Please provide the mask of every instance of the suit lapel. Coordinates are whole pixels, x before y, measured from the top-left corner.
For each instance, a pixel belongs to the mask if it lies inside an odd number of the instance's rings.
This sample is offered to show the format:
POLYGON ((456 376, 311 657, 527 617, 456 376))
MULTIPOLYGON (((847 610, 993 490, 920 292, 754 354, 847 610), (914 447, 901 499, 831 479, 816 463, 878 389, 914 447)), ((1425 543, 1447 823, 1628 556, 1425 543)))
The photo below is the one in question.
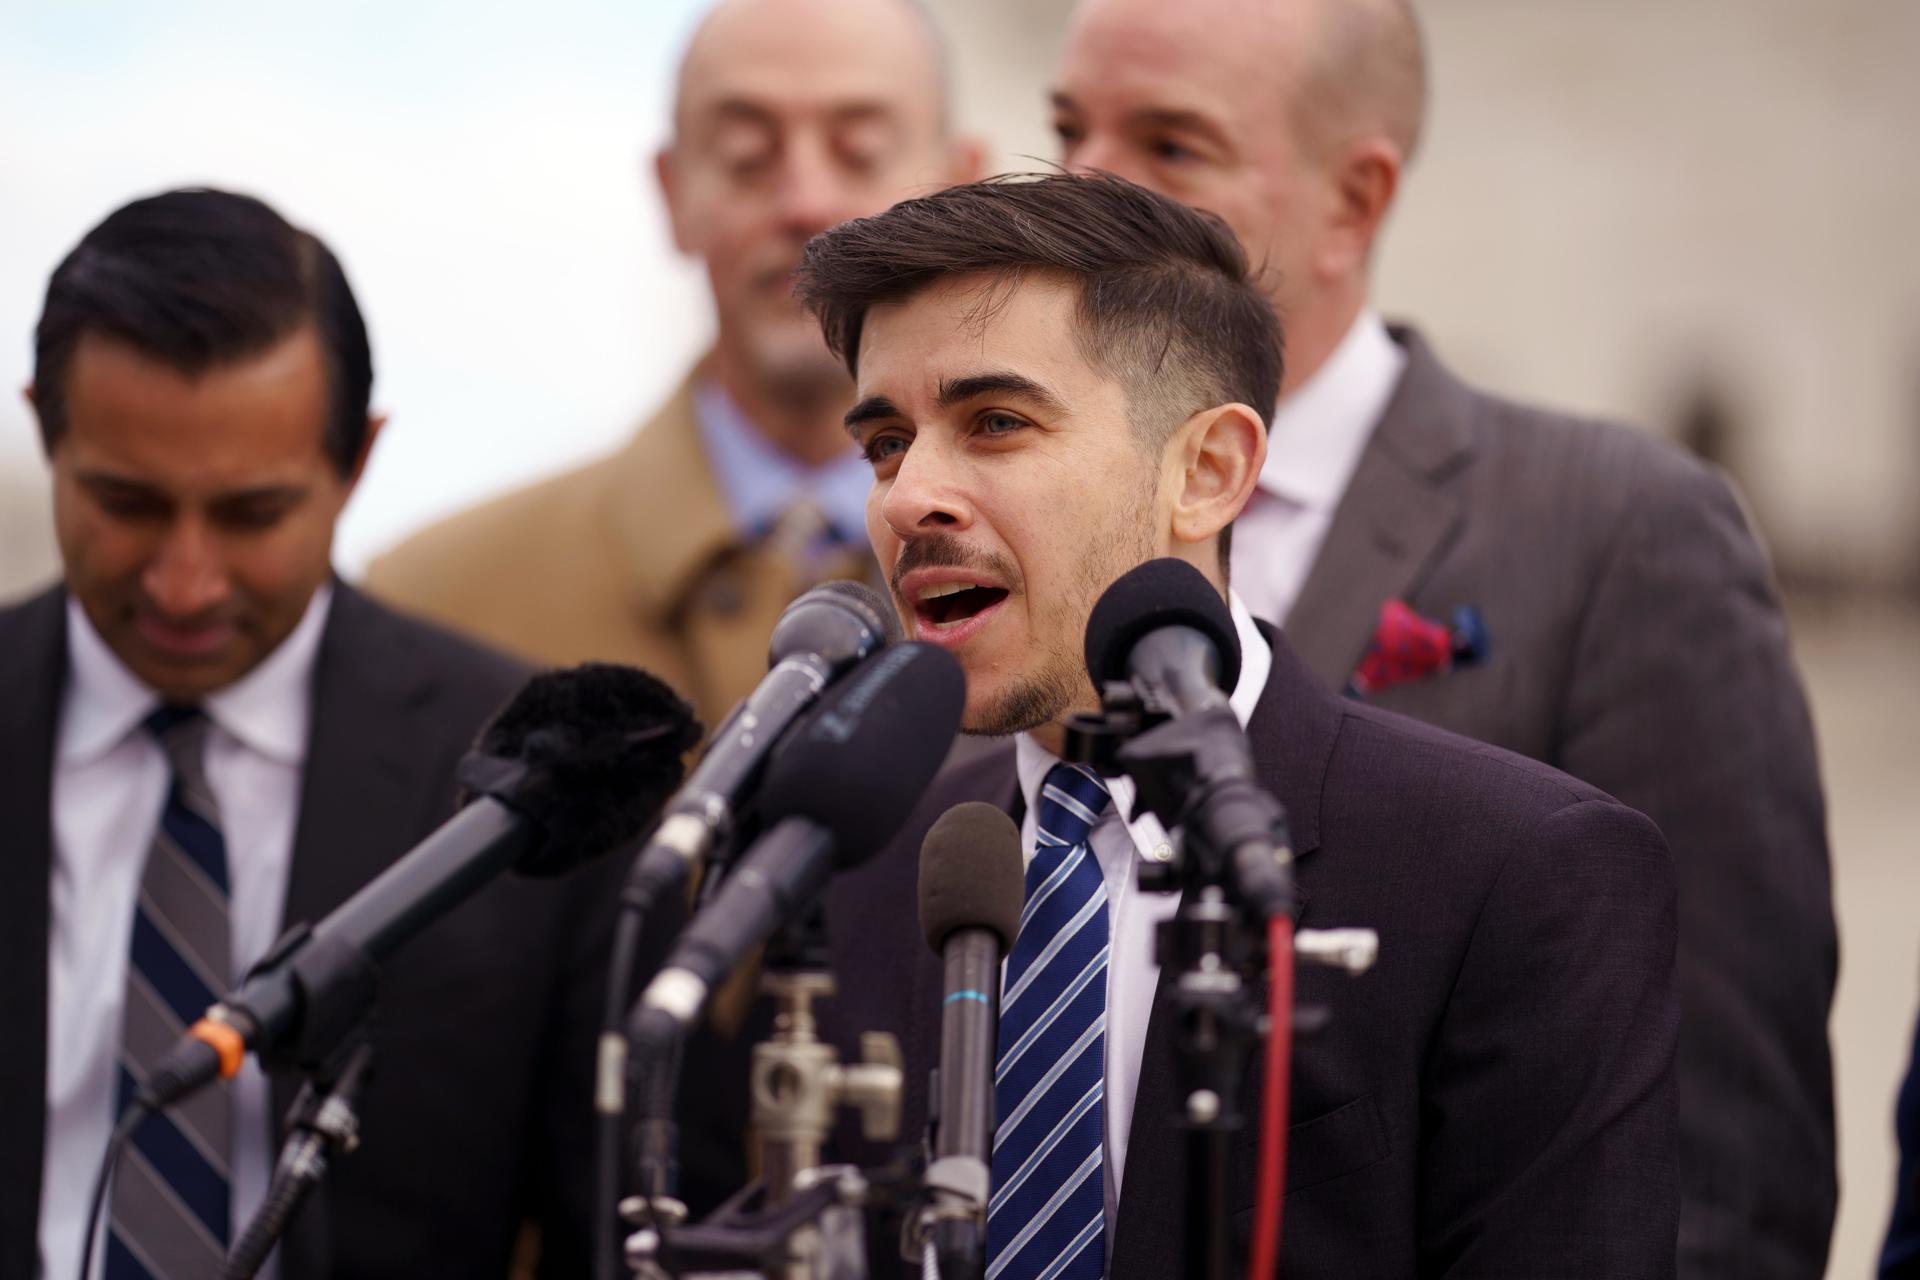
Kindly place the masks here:
MULTIPOLYGON (((283 918, 284 925, 316 922, 386 868, 393 852, 418 836, 423 815, 420 804, 431 754, 419 748, 420 731, 433 709, 433 677, 413 660, 403 633, 383 611, 352 589, 336 581, 330 613, 314 666, 311 726, 283 918)), ((282 1246, 282 1274, 292 1280, 331 1273, 324 1183, 297 1217, 282 1246)), ((272 1081, 274 1142, 281 1142, 283 1120, 301 1081, 277 1074, 272 1081)))
MULTIPOLYGON (((1145 1036, 1127 1147, 1126 1167, 1110 1255, 1111 1280, 1152 1280, 1182 1274, 1185 1268, 1186 1136, 1171 1120, 1180 1111, 1174 1040, 1177 1019, 1169 1000, 1172 978, 1162 972, 1145 1036)), ((1285 805, 1296 861, 1304 861, 1320 847, 1320 808, 1325 774, 1343 709, 1274 630, 1263 622, 1259 627, 1273 648, 1274 667, 1248 726, 1258 777, 1285 805)), ((1244 1096, 1241 1103, 1250 1116, 1257 1106, 1257 1097, 1244 1096)), ((1300 918, 1304 918, 1306 902, 1302 891, 1300 918)))
POLYGON ((0 1024, 13 1032, 13 1048, 0 1059, 0 1183, 0 1277, 32 1277, 36 1272, 39 1206, 45 1122, 50 873, 52 861, 51 783, 60 699, 65 677, 65 593, 57 588, 0 614, 0 748, 0 919, 0 1024))
POLYGON ((1471 460, 1471 396, 1439 364, 1417 333, 1396 328, 1393 335, 1405 350, 1407 361, 1399 386, 1368 442, 1286 626, 1288 640, 1304 662, 1332 688, 1341 688, 1365 651, 1375 629, 1381 603, 1410 595, 1453 535, 1465 513, 1457 475, 1471 460))

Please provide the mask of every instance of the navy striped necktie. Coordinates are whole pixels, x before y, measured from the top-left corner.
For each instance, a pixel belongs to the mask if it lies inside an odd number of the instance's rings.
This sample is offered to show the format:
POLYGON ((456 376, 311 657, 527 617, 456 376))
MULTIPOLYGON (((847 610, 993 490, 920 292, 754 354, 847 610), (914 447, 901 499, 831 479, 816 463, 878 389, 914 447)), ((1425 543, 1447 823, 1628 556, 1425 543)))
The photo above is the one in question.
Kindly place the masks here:
MULTIPOLYGON (((145 863, 135 913, 118 1072, 118 1102, 122 1108, 157 1061, 231 984, 228 863, 217 805, 206 781, 204 756, 210 722, 198 708, 160 707, 144 723, 166 753, 171 772, 165 802, 145 863)), ((231 1093, 215 1088, 143 1123, 123 1155, 114 1179, 104 1271, 109 1280, 218 1275, 230 1237, 231 1093)))
POLYGON ((1090 833, 1111 802, 1100 778, 1079 766, 1062 764, 1048 772, 1035 808, 1038 844, 1026 872, 1026 902, 1006 969, 1000 1018, 995 1097, 997 1114, 988 1228, 988 1280, 1098 1280, 1105 1268, 1103 1139, 1106 1006, 1110 927, 1105 879, 1089 845, 1090 833))

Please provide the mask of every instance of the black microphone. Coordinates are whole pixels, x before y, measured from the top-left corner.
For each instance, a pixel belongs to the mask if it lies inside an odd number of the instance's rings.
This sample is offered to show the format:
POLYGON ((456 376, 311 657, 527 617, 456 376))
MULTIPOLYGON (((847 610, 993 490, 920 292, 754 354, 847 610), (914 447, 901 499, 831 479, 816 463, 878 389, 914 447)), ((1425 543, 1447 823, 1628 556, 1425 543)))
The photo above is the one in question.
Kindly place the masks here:
POLYGON ((1191 564, 1171 557, 1143 563, 1110 584, 1091 612, 1085 634, 1085 659, 1097 690, 1112 682, 1131 682, 1150 709, 1174 716, 1227 707, 1227 698, 1237 681, 1242 658, 1231 612, 1220 592, 1191 564))
POLYGON ((1137 783, 1141 806, 1159 816, 1168 827, 1182 826, 1224 857, 1223 871, 1237 893, 1261 916, 1291 914, 1293 898, 1283 810, 1258 782, 1245 732, 1227 699, 1238 680, 1242 659, 1231 611, 1220 591, 1188 562, 1165 557, 1143 563, 1113 582, 1090 613, 1084 646, 1089 674, 1099 691, 1114 683, 1130 684, 1144 709, 1173 718, 1118 749, 1117 760, 1137 783), (1177 758, 1183 765, 1172 771, 1137 767, 1147 760, 1165 764, 1177 758))
POLYGON ((591 664, 533 677, 489 725, 460 766, 460 779, 471 798, 457 814, 316 925, 296 927, 280 939, 238 990, 211 1008, 149 1076, 142 1099, 156 1108, 170 1105, 218 1076, 232 1078, 249 1050, 271 1065, 317 1066, 349 1035, 375 999, 378 965, 508 867, 528 876, 558 876, 639 836, 684 774, 683 757, 701 735, 690 709, 663 682, 636 668, 591 664))
POLYGON ((640 998, 630 1025, 636 1042, 664 1030, 649 1013, 665 1013, 681 1029, 698 1018, 711 991, 755 948, 814 899, 832 874, 866 862, 893 837, 942 763, 959 729, 966 686, 959 664, 942 648, 915 643, 891 647, 831 688, 815 712, 786 738, 768 765, 758 808, 773 825, 737 862, 721 888, 681 936, 672 955, 640 998))
POLYGON ((853 581, 833 581, 808 591, 786 607, 770 638, 768 674, 720 727, 684 787, 676 794, 630 874, 625 896, 632 908, 645 910, 664 892, 679 888, 702 857, 732 838, 738 813, 754 790, 779 737, 805 714, 829 685, 886 646, 901 639, 898 616, 873 590, 853 581))
POLYGON ((1024 870, 1020 835, 1010 816, 992 804, 970 801, 950 809, 931 827, 922 844, 918 887, 920 924, 929 946, 942 958, 944 972, 941 1041, 932 1115, 932 1162, 922 1177, 934 1198, 922 1220, 944 1280, 978 1280, 985 1267, 986 1212, 990 1196, 1000 965, 1015 938, 1024 902, 1024 870))

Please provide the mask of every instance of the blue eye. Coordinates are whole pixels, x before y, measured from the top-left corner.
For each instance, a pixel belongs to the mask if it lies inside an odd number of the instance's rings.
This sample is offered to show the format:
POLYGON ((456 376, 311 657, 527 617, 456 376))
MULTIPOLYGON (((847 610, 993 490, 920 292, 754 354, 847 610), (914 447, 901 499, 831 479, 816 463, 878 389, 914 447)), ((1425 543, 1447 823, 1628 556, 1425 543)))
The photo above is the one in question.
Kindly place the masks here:
POLYGON ((869 463, 876 464, 897 456, 905 451, 908 442, 898 435, 881 435, 867 442, 860 451, 869 463))
POLYGON ((985 434, 992 436, 1005 435, 1027 427, 1025 420, 1011 414, 996 412, 991 412, 980 415, 979 426, 985 434))

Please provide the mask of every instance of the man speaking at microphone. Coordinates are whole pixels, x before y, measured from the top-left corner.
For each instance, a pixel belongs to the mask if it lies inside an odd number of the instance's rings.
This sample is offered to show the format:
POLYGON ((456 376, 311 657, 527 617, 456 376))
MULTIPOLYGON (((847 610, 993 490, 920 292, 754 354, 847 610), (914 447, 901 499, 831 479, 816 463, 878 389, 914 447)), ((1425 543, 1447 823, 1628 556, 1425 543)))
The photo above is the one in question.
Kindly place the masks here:
MULTIPOLYGON (((922 835, 954 803, 987 799, 1022 819, 1028 899, 1003 990, 987 1274, 995 1280, 1106 1276, 1130 1280, 1182 1273, 1183 1135, 1174 1129, 1173 1027, 1157 996, 1152 929, 1177 903, 1138 891, 1135 874, 1173 838, 1133 810, 1133 788, 1061 762, 1066 717, 1099 707, 1081 652, 1090 609, 1110 582, 1158 556, 1187 561, 1228 597, 1243 663, 1229 702, 1248 734, 1261 782, 1287 807, 1304 923, 1376 928, 1382 949, 1375 971, 1354 982, 1303 970, 1301 1000, 1328 1008, 1331 1021, 1295 1049, 1282 1273, 1297 1280, 1323 1276, 1672 1276, 1676 1225, 1674 890, 1667 849, 1652 823, 1599 792, 1542 765, 1335 696, 1227 590, 1230 526, 1253 490, 1267 447, 1261 407, 1273 404, 1282 366, 1274 317, 1231 234, 1218 222, 1116 178, 1057 176, 959 187, 832 230, 809 244, 800 289, 858 383, 847 425, 874 468, 867 527, 912 637, 951 649, 969 677, 964 728, 1014 741, 938 779, 895 846, 835 886, 829 912, 843 992, 830 1010, 838 1039, 892 1029, 907 1048, 908 1133, 925 1124, 925 1081, 938 1047, 940 968, 914 928, 914 874, 922 835)), ((1243 1249, 1254 1196, 1254 1125, 1243 1130, 1229 1207, 1243 1249)))

